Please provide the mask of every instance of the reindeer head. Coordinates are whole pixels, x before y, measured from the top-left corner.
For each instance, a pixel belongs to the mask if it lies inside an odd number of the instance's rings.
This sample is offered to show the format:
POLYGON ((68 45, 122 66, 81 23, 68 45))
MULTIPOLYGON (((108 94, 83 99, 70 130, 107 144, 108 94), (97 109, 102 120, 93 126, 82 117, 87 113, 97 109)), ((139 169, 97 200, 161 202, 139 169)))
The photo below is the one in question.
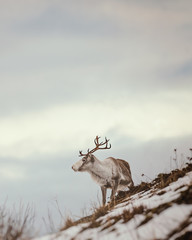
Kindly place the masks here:
POLYGON ((96 136, 94 142, 96 146, 96 147, 91 150, 88 149, 86 154, 83 154, 82 151, 79 151, 79 156, 83 156, 83 158, 75 163, 72 167, 73 170, 76 171, 86 171, 90 170, 93 166, 95 161, 95 158, 93 154, 92 153, 100 149, 109 149, 111 148, 111 144, 108 146, 109 139, 105 138, 105 142, 100 142, 99 144, 99 138, 101 137, 96 136), (105 147, 102 147, 103 146, 105 147))
POLYGON ((85 156, 80 160, 75 163, 72 167, 73 170, 76 171, 81 171, 81 172, 89 170, 92 166, 93 168, 94 162, 95 160, 93 155, 92 154, 88 154, 85 156))

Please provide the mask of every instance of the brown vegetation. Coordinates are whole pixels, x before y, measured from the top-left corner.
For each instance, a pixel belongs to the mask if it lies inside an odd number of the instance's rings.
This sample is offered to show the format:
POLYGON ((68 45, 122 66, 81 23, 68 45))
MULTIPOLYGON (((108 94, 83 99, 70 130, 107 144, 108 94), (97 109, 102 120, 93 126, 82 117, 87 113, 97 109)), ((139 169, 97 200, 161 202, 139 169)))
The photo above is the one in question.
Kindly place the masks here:
POLYGON ((8 210, 6 210, 5 203, 2 208, 1 206, 0 209, 0 240, 23 240, 30 239, 31 235, 31 230, 33 223, 34 217, 34 213, 33 209, 28 206, 25 209, 23 205, 20 205, 18 213, 13 209, 10 214, 8 210))

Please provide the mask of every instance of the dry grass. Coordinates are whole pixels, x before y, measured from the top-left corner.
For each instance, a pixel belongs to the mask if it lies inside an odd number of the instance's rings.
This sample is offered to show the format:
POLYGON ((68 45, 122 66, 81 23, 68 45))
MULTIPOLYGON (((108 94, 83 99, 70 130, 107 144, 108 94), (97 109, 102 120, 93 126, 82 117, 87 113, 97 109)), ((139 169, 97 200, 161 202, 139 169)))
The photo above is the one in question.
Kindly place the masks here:
MULTIPOLYGON (((169 186, 169 184, 178 180, 178 178, 185 176, 186 173, 190 171, 192 171, 192 163, 186 163, 187 166, 182 169, 176 169, 172 171, 169 173, 162 173, 158 174, 157 178, 150 182, 141 182, 139 185, 131 187, 129 191, 123 192, 119 194, 116 198, 116 202, 119 203, 126 201, 126 198, 138 193, 145 191, 145 192, 154 188, 155 189, 157 190, 162 189, 168 186, 169 186)), ((162 192, 157 193, 160 195, 164 193, 163 189, 162 192)))
POLYGON ((178 180, 178 178, 185 176, 186 173, 190 171, 192 171, 192 164, 190 163, 186 163, 187 166, 181 169, 176 169, 172 171, 168 174, 162 173, 158 175, 156 179, 153 180, 153 181, 157 186, 155 187, 159 188, 163 188, 169 185, 169 184, 178 180))
MULTIPOLYGON (((98 227, 99 223, 98 225, 97 219, 102 216, 103 216, 114 207, 114 205, 109 203, 108 205, 102 206, 98 208, 94 204, 92 208, 93 213, 92 215, 84 217, 78 220, 74 221, 73 221, 71 217, 67 217, 64 224, 64 227, 61 228, 61 231, 66 229, 72 226, 75 226, 82 223, 89 223, 88 229, 89 228, 91 228, 98 227)), ((88 227, 86 227, 82 230, 84 230, 88 227)))
MULTIPOLYGON (((70 227, 74 226, 75 225, 74 222, 70 216, 68 216, 67 218, 66 216, 65 224, 63 228, 60 230, 64 230, 69 228, 70 227)), ((78 224, 77 222, 76 225, 78 224)))
POLYGON ((0 240, 18 240, 16 239, 23 240, 30 239, 31 237, 31 232, 33 224, 34 218, 34 213, 33 209, 29 206, 25 207, 21 204, 18 211, 17 212, 14 208, 9 211, 6 208, 5 203, 0 209, 0 240))
POLYGON ((117 223, 117 222, 121 220, 122 220, 124 224, 125 223, 132 219, 135 215, 140 214, 142 214, 144 211, 144 207, 141 205, 137 207, 133 207, 133 209, 131 210, 124 210, 122 214, 120 215, 119 215, 112 217, 108 218, 107 222, 101 230, 102 231, 103 231, 111 227, 117 223))
POLYGON ((72 226, 75 226, 79 224, 85 223, 89 223, 89 228, 99 227, 98 226, 98 224, 97 219, 105 215, 111 210, 113 209, 116 204, 115 201, 113 201, 104 206, 97 207, 97 204, 92 204, 91 210, 93 214, 85 217, 83 217, 77 220, 72 220, 72 218, 68 216, 67 216, 65 220, 64 225, 60 230, 62 231, 67 229, 68 228, 72 226))
POLYGON ((106 222, 107 223, 103 223, 102 220, 97 220, 102 216, 103 216, 110 210, 114 207, 114 205, 112 206, 110 206, 110 204, 107 206, 99 208, 99 211, 97 208, 96 215, 93 214, 90 224, 83 228, 81 232, 82 232, 88 229, 93 228, 101 227, 103 224, 103 226, 101 229, 101 231, 105 231, 104 230, 109 228, 116 224, 117 222, 121 220, 125 223, 127 222, 134 217, 134 215, 138 214, 142 214, 144 210, 144 207, 142 206, 135 207, 131 210, 124 210, 122 214, 117 216, 109 217, 106 222))

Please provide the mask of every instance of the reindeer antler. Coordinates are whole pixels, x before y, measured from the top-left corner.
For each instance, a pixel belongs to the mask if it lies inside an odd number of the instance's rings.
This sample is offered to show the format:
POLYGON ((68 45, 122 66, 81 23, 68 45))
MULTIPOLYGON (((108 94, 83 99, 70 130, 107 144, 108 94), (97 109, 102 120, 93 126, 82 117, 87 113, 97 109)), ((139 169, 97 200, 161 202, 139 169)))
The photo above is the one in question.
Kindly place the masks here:
POLYGON ((94 142, 96 146, 96 147, 89 151, 89 149, 88 149, 86 154, 83 154, 82 151, 79 151, 79 155, 80 154, 79 156, 87 156, 89 154, 94 152, 98 150, 106 149, 110 149, 111 148, 111 144, 108 145, 108 143, 110 139, 107 139, 105 136, 105 142, 100 142, 99 144, 99 141, 100 137, 98 136, 96 136, 95 140, 94 138, 94 142), (100 147, 103 146, 105 147, 100 147))

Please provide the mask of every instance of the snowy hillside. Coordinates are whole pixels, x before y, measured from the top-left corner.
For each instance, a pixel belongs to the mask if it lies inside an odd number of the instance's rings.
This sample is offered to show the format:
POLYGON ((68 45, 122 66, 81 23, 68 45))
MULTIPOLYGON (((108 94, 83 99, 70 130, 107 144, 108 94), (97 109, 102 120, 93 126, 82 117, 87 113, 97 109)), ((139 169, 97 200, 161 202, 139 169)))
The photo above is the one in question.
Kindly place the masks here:
POLYGON ((162 239, 166 240, 187 240, 192 239, 192 165, 188 163, 188 166, 181 170, 175 170, 168 174, 159 174, 157 178, 150 183, 142 183, 124 194, 124 196, 119 196, 116 200, 116 204, 111 204, 96 210, 94 214, 75 222, 69 222, 59 233, 39 238, 37 240, 46 240, 59 239, 71 240, 100 239, 105 240, 109 239, 128 240, 158 240, 162 239))

